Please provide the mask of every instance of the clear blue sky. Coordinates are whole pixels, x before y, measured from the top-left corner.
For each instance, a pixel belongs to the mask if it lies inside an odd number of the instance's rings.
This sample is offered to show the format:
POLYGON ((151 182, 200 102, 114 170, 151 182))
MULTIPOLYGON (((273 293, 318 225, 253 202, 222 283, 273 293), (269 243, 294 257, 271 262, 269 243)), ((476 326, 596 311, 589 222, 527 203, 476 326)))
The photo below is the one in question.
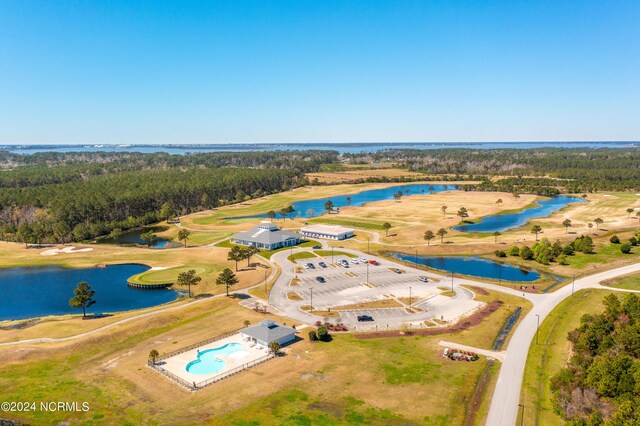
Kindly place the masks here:
POLYGON ((276 142, 602 140, 640 140, 640 0, 587 1, 384 1, 238 0, 216 1, 57 1, 4 0, 0 2, 0 143, 183 143, 276 142))

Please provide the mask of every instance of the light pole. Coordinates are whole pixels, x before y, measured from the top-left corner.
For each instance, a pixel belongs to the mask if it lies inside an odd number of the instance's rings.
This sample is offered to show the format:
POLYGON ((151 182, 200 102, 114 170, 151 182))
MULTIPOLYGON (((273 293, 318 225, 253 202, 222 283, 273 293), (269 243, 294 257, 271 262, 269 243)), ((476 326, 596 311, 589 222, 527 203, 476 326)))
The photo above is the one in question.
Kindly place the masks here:
POLYGON ((536 318, 537 316, 537 321, 536 338, 536 345, 538 344, 539 326, 540 318, 539 314, 535 314, 536 318))
POLYGON ((370 238, 367 238, 367 254, 370 254, 370 238))
POLYGON ((313 287, 311 287, 310 290, 310 312, 312 315, 313 311, 313 287))
POLYGON ((367 260, 366 265, 366 281, 368 287, 369 284, 369 263, 367 260))

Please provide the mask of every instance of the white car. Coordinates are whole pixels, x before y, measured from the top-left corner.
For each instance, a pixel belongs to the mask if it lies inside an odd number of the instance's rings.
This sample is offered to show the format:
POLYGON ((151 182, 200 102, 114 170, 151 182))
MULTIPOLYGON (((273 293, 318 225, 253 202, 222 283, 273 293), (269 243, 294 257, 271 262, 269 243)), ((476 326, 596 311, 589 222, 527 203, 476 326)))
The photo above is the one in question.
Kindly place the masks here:
POLYGON ((363 257, 360 257, 359 260, 363 263, 367 263, 367 259, 363 257))
POLYGON ((359 264, 359 260, 355 258, 353 258, 352 260, 351 258, 351 263, 354 264, 359 264))

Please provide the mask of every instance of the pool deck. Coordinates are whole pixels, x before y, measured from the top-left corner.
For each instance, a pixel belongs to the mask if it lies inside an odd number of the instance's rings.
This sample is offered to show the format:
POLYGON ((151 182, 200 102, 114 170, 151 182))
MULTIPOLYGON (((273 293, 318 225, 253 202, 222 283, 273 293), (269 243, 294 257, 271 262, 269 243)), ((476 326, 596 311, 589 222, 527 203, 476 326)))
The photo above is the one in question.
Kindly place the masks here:
POLYGON ((223 375, 228 371, 246 364, 251 363, 269 354, 268 348, 257 345, 251 346, 249 342, 243 341, 241 335, 238 333, 233 335, 185 352, 163 360, 157 364, 159 367, 169 372, 190 383, 198 383, 223 375), (236 352, 226 355, 222 354, 215 356, 225 362, 225 366, 222 370, 209 374, 192 374, 186 371, 187 364, 197 359, 198 351, 202 352, 211 349, 218 348, 230 343, 238 343, 242 345, 245 351, 240 352, 236 352))

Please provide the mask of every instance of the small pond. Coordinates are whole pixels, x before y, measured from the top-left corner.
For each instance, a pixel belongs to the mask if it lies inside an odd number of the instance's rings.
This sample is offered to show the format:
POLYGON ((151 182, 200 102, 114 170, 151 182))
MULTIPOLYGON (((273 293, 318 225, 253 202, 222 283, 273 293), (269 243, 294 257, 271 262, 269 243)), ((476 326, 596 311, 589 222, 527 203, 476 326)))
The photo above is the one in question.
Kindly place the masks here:
MULTIPOLYGON (((169 227, 161 226, 154 226, 152 227, 147 227, 135 229, 123 232, 116 242, 112 237, 105 236, 99 238, 95 241, 100 244, 116 244, 131 245, 133 244, 146 246, 147 244, 141 237, 142 234, 150 231, 156 233, 165 232, 169 227)), ((170 248, 180 246, 180 244, 160 237, 158 237, 156 241, 151 246, 151 248, 170 248)))
POLYGON ((499 280, 521 282, 532 282, 542 277, 536 270, 529 270, 505 263, 501 263, 476 256, 460 256, 438 257, 415 256, 410 254, 393 252, 389 255, 408 262, 413 263, 417 260, 418 264, 455 274, 459 274, 478 277, 499 280))
POLYGON ((460 225, 452 228, 459 231, 470 232, 491 233, 497 231, 504 231, 522 226, 529 220, 548 216, 557 211, 572 203, 584 202, 585 201, 577 197, 565 196, 557 196, 546 200, 537 201, 537 206, 525 209, 520 212, 516 213, 492 215, 485 217, 479 222, 460 225))
POLYGON ((127 278, 148 270, 149 266, 134 264, 126 264, 80 269, 64 268, 59 266, 27 267, 0 269, 0 321, 22 319, 50 315, 81 314, 82 310, 69 307, 69 299, 74 296, 73 292, 79 281, 86 281, 96 292, 94 298, 97 302, 86 312, 96 313, 123 311, 151 307, 173 301, 179 296, 176 291, 164 289, 145 290, 132 288, 127 285, 127 278))

